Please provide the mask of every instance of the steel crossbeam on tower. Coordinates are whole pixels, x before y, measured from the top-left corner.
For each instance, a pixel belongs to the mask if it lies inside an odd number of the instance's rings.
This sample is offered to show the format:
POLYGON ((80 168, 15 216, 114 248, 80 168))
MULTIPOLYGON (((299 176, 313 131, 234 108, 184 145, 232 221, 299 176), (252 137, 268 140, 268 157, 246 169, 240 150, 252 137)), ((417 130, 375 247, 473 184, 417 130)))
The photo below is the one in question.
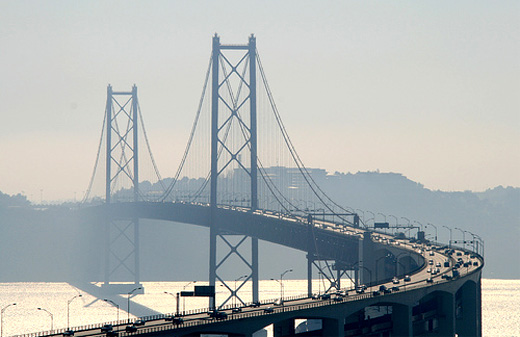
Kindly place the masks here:
MULTIPOLYGON (((224 45, 220 43, 220 38, 215 34, 213 40, 211 74, 211 153, 210 198, 211 214, 209 280, 210 285, 215 285, 217 278, 230 291, 231 295, 226 302, 233 297, 244 303, 240 297, 237 290, 227 285, 219 275, 218 270, 231 255, 237 255, 244 264, 251 271, 246 280, 252 280, 252 299, 255 303, 259 300, 258 277, 258 239, 251 237, 251 260, 246 259, 237 248, 247 237, 243 238, 238 245, 234 246, 225 238, 227 234, 221 231, 217 224, 216 211, 219 200, 218 179, 223 173, 226 168, 236 164, 237 169, 245 172, 244 176, 250 180, 250 206, 252 212, 258 208, 257 161, 257 131, 256 72, 256 38, 251 34, 248 45, 224 45), (228 245, 231 250, 223 259, 217 262, 217 248, 219 239, 228 245), (227 136, 230 128, 239 128, 240 142, 232 144, 227 136)), ((210 307, 215 307, 216 303, 210 303, 210 307)))
MULTIPOLYGON (((137 87, 133 86, 131 92, 115 92, 109 84, 107 91, 106 118, 106 204, 129 199, 135 202, 139 200, 138 149, 138 110, 137 87), (125 191, 124 187, 129 185, 131 187, 125 191)), ((105 229, 105 271, 103 287, 110 292, 127 293, 131 287, 140 286, 139 249, 139 219, 135 218, 128 221, 107 221, 105 229), (134 280, 131 284, 114 286, 109 283, 116 277, 118 281, 125 280, 134 280)))

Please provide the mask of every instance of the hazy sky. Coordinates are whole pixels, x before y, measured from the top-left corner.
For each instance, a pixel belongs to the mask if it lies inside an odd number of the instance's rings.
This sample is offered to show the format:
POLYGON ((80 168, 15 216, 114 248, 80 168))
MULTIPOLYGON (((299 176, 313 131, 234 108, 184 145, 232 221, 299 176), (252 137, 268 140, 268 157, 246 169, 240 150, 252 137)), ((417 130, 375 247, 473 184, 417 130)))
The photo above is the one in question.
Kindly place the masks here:
POLYGON ((223 43, 245 44, 250 33, 257 35, 257 46, 277 104, 293 142, 307 166, 342 172, 372 171, 399 172, 431 189, 452 190, 482 190, 499 185, 520 186, 520 2, 514 1, 213 1, 3 1, 0 7, 0 191, 11 194, 22 192, 37 201, 43 189, 44 199, 72 198, 86 189, 93 165, 104 112, 107 84, 111 83, 116 90, 129 90, 135 82, 139 89, 139 99, 154 152, 163 176, 172 176, 182 153, 197 106, 210 53, 212 35, 217 31, 223 43))

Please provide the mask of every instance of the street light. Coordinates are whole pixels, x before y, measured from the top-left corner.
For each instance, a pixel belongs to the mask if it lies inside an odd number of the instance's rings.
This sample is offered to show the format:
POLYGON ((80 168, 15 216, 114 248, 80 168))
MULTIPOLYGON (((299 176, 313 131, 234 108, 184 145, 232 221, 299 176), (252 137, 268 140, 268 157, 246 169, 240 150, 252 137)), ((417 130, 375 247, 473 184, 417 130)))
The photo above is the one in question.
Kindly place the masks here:
MULTIPOLYGON (((372 212, 367 210, 368 211, 364 211, 371 214, 372 216, 372 218, 371 218, 375 224, 375 213, 372 212)), ((370 219, 367 220, 367 221, 368 222, 370 219)), ((368 225, 367 226, 368 228, 368 225)))
MULTIPOLYGON (((408 227, 411 228, 411 222, 408 218, 404 217, 401 217, 401 219, 403 219, 407 221, 408 227)), ((410 229, 408 231, 408 235, 410 235, 410 229)))
POLYGON ((117 307, 117 321, 119 324, 120 317, 120 313, 119 315, 120 310, 120 306, 116 303, 109 299, 105 299, 107 298, 103 299, 103 301, 108 302, 117 307))
MULTIPOLYGON (((194 284, 198 281, 193 280, 195 281, 191 281, 184 285, 183 287, 183 291, 185 290, 187 286, 191 284, 194 284)), ((185 312, 185 297, 183 297, 183 312, 185 312)))
POLYGON ((165 294, 168 294, 172 296, 176 299, 176 316, 179 316, 179 305, 180 297, 180 293, 178 292, 175 294, 168 292, 164 291, 165 294))
POLYGON ((387 216, 392 217, 394 218, 396 222, 395 227, 396 227, 394 232, 397 231, 399 225, 398 224, 398 218, 394 215, 390 214, 387 216))
POLYGON ((469 231, 464 231, 468 233, 472 236, 472 243, 473 251, 476 252, 475 249, 475 241, 476 241, 475 239, 476 235, 469 231))
POLYGON ((465 231, 459 228, 453 228, 460 231, 461 231, 461 232, 463 236, 463 248, 465 251, 465 231))
POLYGON ((431 223, 427 223, 427 225, 430 225, 434 227, 435 229, 435 242, 437 242, 437 238, 438 230, 436 225, 435 227, 435 225, 431 223))
POLYGON ((293 269, 287 269, 289 270, 285 270, 280 276, 280 281, 279 281, 275 279, 270 279, 276 281, 279 283, 280 283, 280 300, 283 306, 284 291, 283 282, 283 276, 288 273, 293 271, 293 269))
POLYGON ((239 281, 249 276, 247 275, 243 275, 238 278, 234 280, 234 284, 233 299, 233 306, 236 307, 237 291, 237 281, 239 281))
POLYGON ((6 309, 11 306, 15 306, 17 304, 15 303, 11 303, 0 310, 0 337, 4 336, 3 335, 3 314, 6 309))
POLYGON ((382 215, 384 218, 385 223, 386 221, 386 217, 388 217, 384 214, 380 212, 376 213, 379 215, 382 215))
POLYGON ((50 330, 52 334, 53 328, 53 314, 47 310, 43 308, 36 308, 39 310, 44 311, 50 315, 51 321, 51 328, 50 330))
POLYGON ((378 276, 378 262, 382 259, 387 259, 393 256, 390 253, 386 255, 377 259, 376 260, 375 264, 376 272, 376 277, 375 282, 378 282, 379 281, 378 276))
POLYGON ((127 302, 127 322, 130 323, 130 296, 137 290, 143 289, 141 288, 143 287, 138 287, 136 288, 135 288, 128 293, 127 302))
POLYGON ((70 330, 70 323, 69 325, 70 317, 70 303, 75 299, 82 296, 83 295, 80 294, 76 295, 69 300, 68 299, 67 306, 67 330, 70 330))
POLYGON ((452 237, 452 229, 448 227, 443 225, 442 227, 443 227, 449 230, 450 234, 449 244, 449 248, 451 249, 452 237))
POLYGON ((423 231, 423 225, 419 222, 415 220, 412 222, 415 223, 419 225, 420 226, 420 230, 423 231))

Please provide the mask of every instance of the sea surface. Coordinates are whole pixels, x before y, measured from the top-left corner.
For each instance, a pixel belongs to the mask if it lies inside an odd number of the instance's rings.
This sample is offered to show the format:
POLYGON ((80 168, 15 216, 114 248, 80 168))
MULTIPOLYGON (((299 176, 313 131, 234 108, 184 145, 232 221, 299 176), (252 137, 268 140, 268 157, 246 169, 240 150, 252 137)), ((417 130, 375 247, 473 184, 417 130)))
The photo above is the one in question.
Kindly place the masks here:
MULTIPOLYGON (((115 300, 121 309, 66 283, 32 283, 0 283, 0 307, 4 308, 2 329, 3 337, 50 330, 52 324, 54 329, 67 328, 67 305, 69 308, 69 323, 71 327, 117 320, 118 313, 120 319, 127 319, 127 298, 115 300), (78 294, 83 295, 73 299, 68 306, 69 301, 78 294), (17 304, 5 308, 12 303, 17 304)), ((520 280, 506 280, 484 279, 482 283, 483 293, 483 337, 513 336, 520 337, 520 280)), ((186 287, 185 290, 190 290, 193 284, 189 285, 185 282, 143 282, 145 293, 133 297, 130 305, 137 303, 152 309, 148 312, 139 312, 140 316, 151 315, 155 312, 170 313, 175 312, 176 300, 172 295, 186 287)), ((260 281, 261 299, 274 299, 280 296, 280 284, 275 281, 260 281)), ((306 293, 306 280, 288 280, 284 282, 284 296, 293 296, 306 293)), ((180 310, 187 310, 207 307, 207 298, 187 298, 180 301, 180 310)), ((223 287, 217 287, 217 301, 223 301, 229 292, 223 287)), ((249 298, 250 289, 243 287, 242 297, 249 298)), ((319 291, 320 285, 317 280, 313 288, 319 291)), ((232 280, 228 285, 235 287, 232 280)))

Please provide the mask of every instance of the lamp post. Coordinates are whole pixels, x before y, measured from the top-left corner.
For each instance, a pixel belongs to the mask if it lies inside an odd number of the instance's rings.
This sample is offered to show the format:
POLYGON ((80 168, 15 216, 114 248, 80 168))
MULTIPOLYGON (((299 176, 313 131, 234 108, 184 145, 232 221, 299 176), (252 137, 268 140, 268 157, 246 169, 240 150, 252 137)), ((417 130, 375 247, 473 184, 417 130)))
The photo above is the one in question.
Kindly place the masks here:
POLYGON ((0 309, 0 337, 4 336, 3 335, 3 315, 6 309, 11 306, 15 306, 16 304, 17 303, 12 303, 0 309))
POLYGON ((234 280, 234 284, 233 299, 233 306, 236 307, 237 291, 237 281, 239 281, 249 276, 247 275, 243 275, 234 280))
POLYGON ((437 238, 438 230, 436 225, 435 227, 435 225, 431 223, 427 223, 427 225, 433 226, 435 229, 435 242, 437 242, 437 238))
MULTIPOLYGON (((198 281, 193 280, 195 281, 191 281, 184 285, 182 289, 183 289, 183 291, 185 290, 187 286, 191 284, 194 284, 198 281)), ((183 313, 185 310, 185 299, 183 296, 183 313)))
MULTIPOLYGON (((367 210, 368 211, 364 211, 371 214, 372 216, 372 218, 371 218, 375 224, 375 213, 372 212, 367 210)), ((368 222, 370 219, 367 220, 367 221, 368 222)))
POLYGON ((280 281, 271 278, 271 280, 277 281, 280 285, 280 300, 283 306, 284 291, 283 284, 283 276, 288 273, 294 271, 291 269, 287 269, 289 270, 285 270, 280 276, 280 281))
POLYGON ((463 236, 463 247, 464 251, 466 249, 465 246, 465 231, 459 228, 453 228, 460 231, 461 231, 461 232, 463 236))
POLYGON ((386 258, 386 256, 382 257, 381 257, 376 260, 375 267, 376 271, 375 274, 375 282, 378 282, 378 264, 381 259, 386 258))
MULTIPOLYGON (((411 224, 409 219, 405 217, 402 217, 400 218, 406 220, 409 228, 411 227, 411 224)), ((408 233, 410 236, 409 232, 408 230, 408 233)))
POLYGON ((37 309, 45 312, 49 314, 51 319, 51 327, 50 331, 52 334, 53 328, 53 314, 47 310, 43 308, 37 308, 37 309))
POLYGON ((473 252, 477 252, 475 250, 475 239, 476 235, 469 231, 464 231, 468 233, 472 236, 472 244, 473 252))
MULTIPOLYGON (((484 256, 484 243, 482 239, 479 235, 475 235, 479 240, 481 248, 481 256, 484 256)), ((477 244, 477 254, 479 254, 478 251, 479 251, 478 246, 477 244)))
POLYGON ((117 307, 117 321, 119 325, 120 315, 120 306, 116 303, 109 299, 105 299, 107 298, 103 299, 103 301, 108 302, 117 307))
POLYGON ((422 223, 421 223, 418 221, 414 220, 413 222, 414 224, 418 224, 420 226, 420 230, 423 231, 423 227, 422 223))
MULTIPOLYGON (((359 272, 359 268, 362 268, 369 272, 369 284, 373 283, 372 282, 372 271, 366 267, 358 264, 363 261, 358 261, 351 265, 352 269, 357 265, 359 272)), ((357 280, 355 282, 355 286, 358 287, 357 280)))
POLYGON ((281 274, 280 279, 281 287, 282 293, 281 291, 282 305, 283 303, 284 292, 283 281, 283 276, 288 273, 293 271, 293 269, 287 269, 289 270, 286 270, 281 274))
POLYGON ((450 234, 449 243, 449 247, 451 250, 452 235, 452 229, 446 226, 443 225, 441 226, 449 230, 450 234))
MULTIPOLYGON (((384 219, 384 222, 387 223, 387 216, 384 214, 379 212, 376 214, 381 215, 382 215, 384 219)), ((387 233, 386 231, 386 227, 385 229, 385 233, 387 233)))
POLYGON ((127 323, 130 323, 130 296, 137 290, 143 289, 141 288, 143 287, 139 287, 135 288, 129 292, 128 291, 127 304, 127 323))
POLYGON ((69 300, 68 299, 67 306, 67 330, 70 330, 70 305, 73 300, 79 297, 83 297, 81 296, 83 295, 79 294, 77 295, 76 295, 69 300))
POLYGON ((164 293, 173 296, 176 300, 176 316, 179 316, 179 305, 180 297, 180 293, 178 292, 175 294, 168 292, 164 291, 164 293))
POLYGON ((390 214, 387 216, 392 217, 395 219, 395 228, 396 226, 395 230, 397 231, 398 225, 398 218, 394 215, 390 214))

